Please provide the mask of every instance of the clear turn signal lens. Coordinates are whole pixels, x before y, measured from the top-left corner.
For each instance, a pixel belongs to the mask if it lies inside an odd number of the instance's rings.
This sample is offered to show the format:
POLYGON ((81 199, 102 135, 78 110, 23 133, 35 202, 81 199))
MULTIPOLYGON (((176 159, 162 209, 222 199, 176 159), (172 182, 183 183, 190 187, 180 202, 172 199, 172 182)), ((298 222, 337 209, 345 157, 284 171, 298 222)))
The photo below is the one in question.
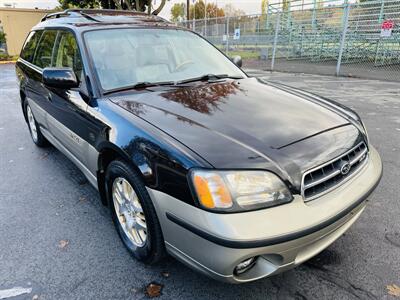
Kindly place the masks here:
POLYGON ((203 170, 194 170, 192 173, 192 180, 199 202, 204 208, 217 210, 236 211, 243 211, 273 206, 292 201, 292 195, 280 178, 271 172, 263 171, 225 171, 203 170))

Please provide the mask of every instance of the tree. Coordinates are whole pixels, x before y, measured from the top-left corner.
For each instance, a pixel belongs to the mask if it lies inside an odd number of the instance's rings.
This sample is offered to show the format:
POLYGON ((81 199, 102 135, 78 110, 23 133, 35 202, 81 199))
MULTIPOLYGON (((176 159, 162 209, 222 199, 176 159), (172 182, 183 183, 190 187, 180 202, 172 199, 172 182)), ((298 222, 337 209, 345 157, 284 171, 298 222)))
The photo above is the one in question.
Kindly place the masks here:
POLYGON ((215 18, 224 17, 225 15, 224 9, 223 8, 219 8, 215 3, 208 3, 207 6, 207 18, 215 18))
POLYGON ((285 13, 286 12, 290 10, 290 0, 283 0, 282 3, 282 9, 285 13))
POLYGON ((224 17, 225 15, 224 9, 220 8, 214 3, 208 3, 206 8, 207 10, 207 17, 205 14, 205 4, 203 0, 201 0, 190 6, 190 15, 189 19, 204 19, 205 17, 209 18, 224 17))
POLYGON ((185 17, 185 11, 186 5, 183 3, 176 3, 172 6, 171 11, 171 21, 175 22, 179 21, 185 17))
POLYGON ((62 9, 72 8, 76 7, 77 8, 94 8, 113 9, 134 10, 156 15, 160 13, 164 6, 167 0, 162 0, 157 8, 152 11, 153 7, 152 6, 152 0, 59 0, 62 9))
POLYGON ((205 3, 201 0, 200 1, 195 3, 195 4, 190 6, 190 14, 189 19, 204 19, 205 15, 205 3))
POLYGON ((261 12, 263 16, 267 15, 268 13, 269 0, 262 0, 261 5, 261 12))
POLYGON ((6 42, 6 34, 2 31, 0 31, 0 44, 5 44, 6 42))
POLYGON ((100 3, 98 1, 94 0, 81 1, 79 0, 59 0, 60 6, 61 9, 78 8, 98 8, 100 7, 100 3))

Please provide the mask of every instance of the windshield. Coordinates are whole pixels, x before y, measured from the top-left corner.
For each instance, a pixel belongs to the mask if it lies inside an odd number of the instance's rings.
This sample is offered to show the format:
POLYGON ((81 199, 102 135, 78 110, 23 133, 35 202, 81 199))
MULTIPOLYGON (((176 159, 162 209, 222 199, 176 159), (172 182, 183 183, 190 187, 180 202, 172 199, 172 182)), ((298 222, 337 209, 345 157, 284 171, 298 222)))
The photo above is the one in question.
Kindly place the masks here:
POLYGON ((85 41, 103 90, 111 90, 131 86, 139 83, 176 82, 211 74, 222 74, 234 77, 245 77, 245 74, 228 59, 206 41, 190 31, 170 29, 108 29, 85 32, 85 41))

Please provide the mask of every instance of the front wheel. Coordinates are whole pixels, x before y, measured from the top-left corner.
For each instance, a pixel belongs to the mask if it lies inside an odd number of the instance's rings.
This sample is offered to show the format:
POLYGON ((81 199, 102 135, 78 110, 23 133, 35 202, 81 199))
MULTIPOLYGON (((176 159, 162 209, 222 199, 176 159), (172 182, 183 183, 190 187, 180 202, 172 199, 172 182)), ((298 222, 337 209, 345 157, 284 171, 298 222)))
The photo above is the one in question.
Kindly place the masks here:
POLYGON ((161 229, 152 201, 140 176, 129 164, 121 160, 115 160, 108 166, 106 174, 106 180, 108 200, 114 224, 125 246, 134 257, 140 261, 150 264, 158 261, 164 256, 164 242, 161 229))

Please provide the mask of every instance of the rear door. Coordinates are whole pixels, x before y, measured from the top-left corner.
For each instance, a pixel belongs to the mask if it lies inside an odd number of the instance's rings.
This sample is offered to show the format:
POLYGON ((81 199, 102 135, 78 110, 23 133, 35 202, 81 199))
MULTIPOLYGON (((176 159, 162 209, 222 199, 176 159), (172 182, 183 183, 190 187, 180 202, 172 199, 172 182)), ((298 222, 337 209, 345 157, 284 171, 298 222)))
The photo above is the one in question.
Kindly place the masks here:
POLYGON ((24 49, 21 54, 21 63, 18 64, 22 71, 25 75, 26 81, 24 84, 24 91, 25 93, 36 120, 41 127, 47 128, 46 115, 49 105, 48 100, 49 92, 42 82, 42 71, 43 69, 52 65, 52 60, 53 50, 57 34, 57 30, 41 30, 39 31, 35 31, 30 33, 25 44, 24 49))

